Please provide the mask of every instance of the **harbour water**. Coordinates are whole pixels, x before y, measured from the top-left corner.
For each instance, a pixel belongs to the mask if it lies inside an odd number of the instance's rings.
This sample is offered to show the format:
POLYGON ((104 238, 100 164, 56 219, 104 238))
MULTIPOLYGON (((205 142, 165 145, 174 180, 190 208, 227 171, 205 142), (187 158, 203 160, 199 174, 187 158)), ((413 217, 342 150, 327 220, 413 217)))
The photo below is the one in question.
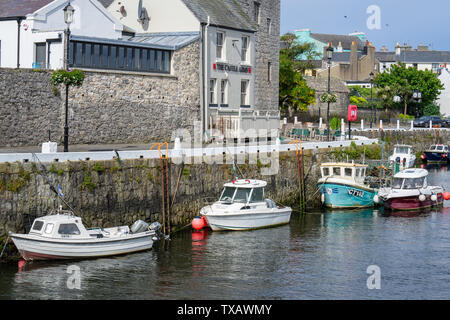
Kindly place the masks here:
MULTIPOLYGON (((241 232, 206 232, 194 233, 190 230, 183 231, 173 236, 172 240, 155 244, 152 251, 118 257, 91 260, 28 264, 21 268, 16 264, 0 264, 0 299, 213 299, 281 299, 286 300, 309 299, 447 299, 450 295, 450 201, 446 201, 443 209, 419 213, 389 214, 377 209, 352 211, 312 212, 301 216, 293 214, 289 225, 269 229, 241 232), (372 273, 367 272, 369 266, 379 267, 381 283, 380 289, 369 289, 367 283, 372 273), (70 289, 68 283, 74 269, 79 270, 79 288, 70 289)), ((443 186, 445 190, 450 190, 450 167, 431 167, 429 182, 443 186)))

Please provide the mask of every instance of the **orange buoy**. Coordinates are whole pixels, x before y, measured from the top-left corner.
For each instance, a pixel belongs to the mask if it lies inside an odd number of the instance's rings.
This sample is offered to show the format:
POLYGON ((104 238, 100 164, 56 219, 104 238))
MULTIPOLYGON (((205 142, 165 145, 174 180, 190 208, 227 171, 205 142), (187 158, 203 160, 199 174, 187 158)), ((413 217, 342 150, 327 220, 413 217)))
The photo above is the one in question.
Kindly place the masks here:
POLYGON ((196 230, 200 230, 205 227, 205 225, 204 221, 201 217, 197 216, 199 217, 195 217, 192 222, 192 227, 196 230))
POLYGON ((444 199, 446 200, 450 200, 450 192, 445 192, 443 195, 444 199))

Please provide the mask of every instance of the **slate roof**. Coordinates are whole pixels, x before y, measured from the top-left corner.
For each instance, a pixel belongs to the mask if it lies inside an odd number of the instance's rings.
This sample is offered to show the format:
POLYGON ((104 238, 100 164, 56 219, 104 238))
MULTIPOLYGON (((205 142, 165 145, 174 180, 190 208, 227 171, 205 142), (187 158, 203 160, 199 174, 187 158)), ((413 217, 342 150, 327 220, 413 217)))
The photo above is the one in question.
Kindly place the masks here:
POLYGON ((376 58, 381 62, 394 62, 417 63, 450 63, 450 51, 402 51, 400 55, 396 55, 395 52, 379 52, 375 53, 376 58))
POLYGON ((241 7, 233 0, 181 0, 191 11, 201 23, 208 23, 208 15, 210 18, 210 24, 216 26, 255 32, 256 28, 251 19, 243 12, 241 7))
POLYGON ((315 39, 321 42, 326 44, 330 42, 332 42, 333 47, 338 47, 340 41, 344 50, 351 50, 351 45, 353 41, 356 41, 357 47, 357 49, 361 51, 363 50, 365 45, 363 41, 362 41, 356 36, 341 35, 331 34, 327 34, 311 33, 310 36, 315 39))
POLYGON ((115 0, 97 0, 106 8, 108 8, 114 1, 115 0))
POLYGON ((0 19, 3 18, 22 17, 34 12, 54 1, 52 0, 0 0, 0 19))
MULTIPOLYGON (((331 60, 334 62, 350 62, 350 60, 351 52, 333 52, 333 55, 331 60)), ((359 60, 362 56, 362 52, 358 52, 358 58, 359 60)))

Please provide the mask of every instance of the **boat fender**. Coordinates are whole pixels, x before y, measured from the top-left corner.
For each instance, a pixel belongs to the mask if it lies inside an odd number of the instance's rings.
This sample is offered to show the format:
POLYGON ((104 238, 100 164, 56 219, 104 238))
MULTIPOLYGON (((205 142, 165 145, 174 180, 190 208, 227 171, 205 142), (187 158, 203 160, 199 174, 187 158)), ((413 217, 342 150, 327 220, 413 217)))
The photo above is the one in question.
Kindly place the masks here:
POLYGON ((434 203, 435 202, 437 201, 437 197, 434 193, 431 197, 431 199, 434 203))
POLYGON ((378 204, 380 201, 379 200, 379 196, 377 195, 376 194, 373 198, 374 203, 378 204))
POLYGON ((450 192, 445 192, 443 195, 445 200, 450 200, 450 192))
POLYGON ((325 201, 325 196, 322 192, 321 197, 321 202, 324 203, 325 201))
POLYGON ((426 200, 426 196, 422 194, 419 196, 419 200, 422 202, 426 200))

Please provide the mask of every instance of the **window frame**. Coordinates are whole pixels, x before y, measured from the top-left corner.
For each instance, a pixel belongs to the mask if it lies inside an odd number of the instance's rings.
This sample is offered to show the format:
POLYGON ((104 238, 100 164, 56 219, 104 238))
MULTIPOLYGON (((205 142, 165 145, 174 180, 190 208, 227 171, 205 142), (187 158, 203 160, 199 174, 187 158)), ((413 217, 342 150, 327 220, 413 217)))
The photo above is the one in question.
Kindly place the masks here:
POLYGON ((246 79, 241 79, 240 92, 240 104, 241 108, 246 108, 250 107, 249 94, 250 80, 246 79), (245 91, 243 91, 243 85, 245 82, 245 91), (244 97, 244 101, 243 99, 244 97))
POLYGON ((228 107, 228 79, 221 79, 220 84, 220 106, 223 107, 228 107))
POLYGON ((221 60, 225 60, 224 54, 225 36, 225 32, 220 30, 219 30, 217 31, 216 32, 216 59, 221 60), (221 39, 221 43, 219 45, 219 35, 222 35, 221 39))
POLYGON ((218 106, 217 101, 217 79, 215 78, 210 78, 209 85, 209 92, 208 96, 209 106, 212 107, 216 107, 218 106))
POLYGON ((250 37, 245 35, 244 34, 241 38, 241 62, 249 63, 247 62, 249 62, 248 51, 249 53, 250 41, 250 37), (244 48, 244 44, 245 42, 246 44, 246 46, 244 48), (244 42, 244 38, 246 41, 244 42))

